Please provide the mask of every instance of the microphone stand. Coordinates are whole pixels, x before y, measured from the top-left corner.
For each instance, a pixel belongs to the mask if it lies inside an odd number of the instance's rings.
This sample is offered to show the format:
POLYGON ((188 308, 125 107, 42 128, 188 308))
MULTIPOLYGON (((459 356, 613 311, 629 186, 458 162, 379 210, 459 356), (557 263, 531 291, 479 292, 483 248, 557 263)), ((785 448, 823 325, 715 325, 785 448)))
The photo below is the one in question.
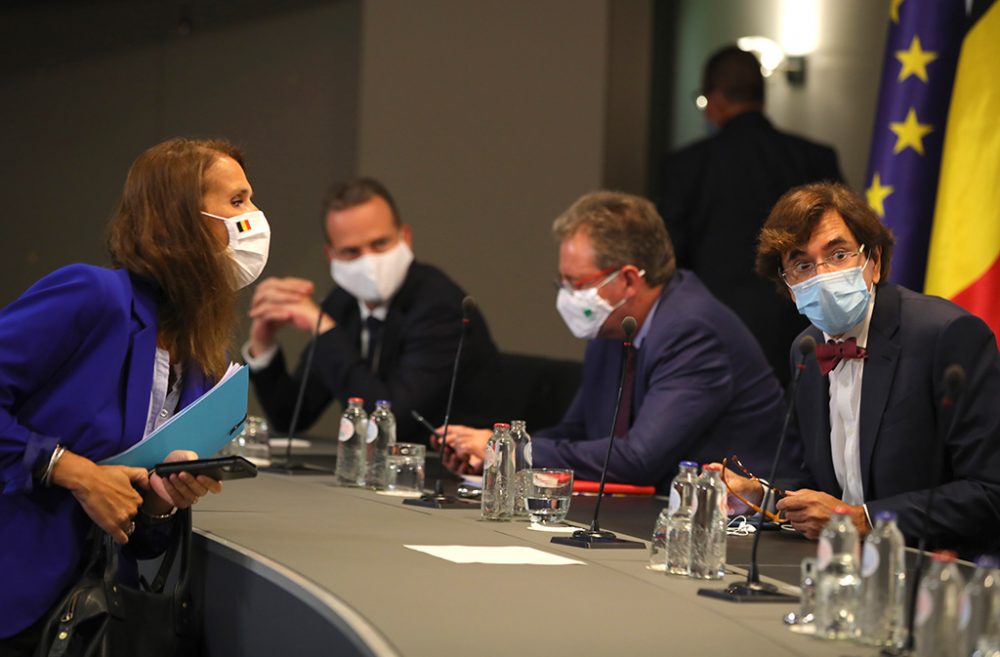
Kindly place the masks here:
MULTIPOLYGON (((936 486, 931 486, 928 491, 927 500, 924 511, 924 519, 922 531, 918 541, 916 562, 915 562, 907 609, 907 636, 903 649, 886 648, 879 654, 888 657, 911 654, 914 648, 914 629, 918 590, 926 559, 927 538, 935 494, 936 486)), ((954 412, 945 438, 950 438, 953 434, 960 416, 958 404, 966 382, 966 372, 960 364, 951 364, 944 371, 945 396, 942 401, 942 408, 954 407, 954 412)), ((937 449, 931 465, 931 476, 936 476, 940 471, 943 450, 937 449)))
POLYGON ((588 530, 577 530, 570 536, 558 536, 551 539, 552 543, 590 549, 645 549, 645 543, 618 538, 613 532, 601 530, 599 524, 599 513, 604 494, 606 478, 615 437, 615 430, 620 412, 628 361, 631 356, 631 340, 637 328, 636 320, 628 315, 621 324, 625 337, 622 350, 623 356, 620 374, 616 405, 611 426, 610 437, 601 476, 593 520, 588 530))
MULTIPOLYGON (((724 589, 713 589, 703 588, 698 590, 699 595, 735 602, 793 602, 799 600, 796 596, 780 593, 775 585, 761 582, 757 556, 764 518, 762 516, 753 540, 750 563, 748 567, 746 582, 734 582, 724 589)), ((778 444, 776 448, 768 481, 774 482, 781 454, 789 426, 794 413, 796 389, 801 375, 805 368, 805 359, 814 352, 816 345, 815 340, 810 336, 805 336, 799 342, 799 348, 802 358, 796 369, 789 387, 789 402, 778 444)), ((773 487, 768 485, 761 505, 761 509, 768 509, 772 499, 773 487)))
POLYGON ((330 469, 324 468, 311 464, 293 461, 291 453, 292 443, 296 432, 307 383, 315 353, 323 312, 320 305, 314 330, 314 337, 309 346, 307 353, 302 376, 287 434, 287 441, 283 464, 275 465, 264 469, 268 471, 287 474, 330 474, 330 469))
MULTIPOLYGON (((447 401, 441 438, 440 457, 443 465, 452 406, 458 375, 460 359, 464 344, 465 337, 469 328, 471 314, 475 307, 475 303, 471 296, 466 296, 462 303, 462 325, 456 353, 447 401)), ((419 498, 403 500, 403 504, 438 509, 452 509, 459 508, 468 509, 470 504, 444 492, 443 482, 440 478, 435 481, 435 488, 433 493, 425 493, 419 498)))

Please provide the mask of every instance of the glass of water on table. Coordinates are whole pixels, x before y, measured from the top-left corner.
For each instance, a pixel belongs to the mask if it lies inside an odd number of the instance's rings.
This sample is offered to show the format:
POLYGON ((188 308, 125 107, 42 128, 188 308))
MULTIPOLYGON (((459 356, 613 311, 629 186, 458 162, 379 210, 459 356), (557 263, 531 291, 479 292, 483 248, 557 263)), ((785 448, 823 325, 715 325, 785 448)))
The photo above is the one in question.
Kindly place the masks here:
POLYGON ((524 501, 531 523, 544 525, 557 525, 564 521, 569 509, 573 486, 573 471, 569 469, 542 468, 525 470, 518 474, 525 478, 524 501))
POLYGON ((405 443, 392 443, 386 447, 386 493, 406 497, 418 497, 422 494, 424 485, 426 448, 423 444, 405 443))

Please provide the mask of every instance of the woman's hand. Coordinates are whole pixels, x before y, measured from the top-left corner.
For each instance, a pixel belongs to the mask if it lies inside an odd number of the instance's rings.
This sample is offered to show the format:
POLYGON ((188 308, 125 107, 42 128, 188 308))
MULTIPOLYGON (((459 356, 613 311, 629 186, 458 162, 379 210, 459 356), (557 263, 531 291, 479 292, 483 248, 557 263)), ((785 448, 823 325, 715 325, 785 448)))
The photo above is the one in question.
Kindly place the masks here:
POLYGON ((91 520, 120 544, 127 543, 133 527, 133 519, 144 499, 135 486, 146 489, 150 486, 146 469, 123 466, 101 466, 84 457, 65 451, 53 470, 51 480, 53 484, 67 489, 72 493, 91 520))
MULTIPOLYGON (((156 516, 166 514, 174 507, 182 509, 190 507, 206 494, 222 492, 222 483, 204 475, 195 476, 187 472, 172 474, 165 478, 153 473, 150 477, 150 486, 157 495, 148 498, 143 506, 146 513, 156 516)), ((195 460, 199 457, 196 452, 188 450, 175 450, 165 458, 164 462, 195 460)))

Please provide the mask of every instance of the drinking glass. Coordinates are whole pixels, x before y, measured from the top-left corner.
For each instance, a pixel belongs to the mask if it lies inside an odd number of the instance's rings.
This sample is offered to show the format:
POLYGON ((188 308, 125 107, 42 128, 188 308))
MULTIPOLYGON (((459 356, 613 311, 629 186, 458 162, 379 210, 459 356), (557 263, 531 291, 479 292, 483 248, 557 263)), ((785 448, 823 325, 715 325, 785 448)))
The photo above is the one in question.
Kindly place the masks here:
POLYGON ((394 443, 386 446, 386 492, 392 494, 403 496, 419 496, 423 492, 425 473, 425 464, 426 448, 423 444, 405 443, 394 443))
POLYGON ((531 522, 544 525, 558 524, 564 521, 569 509, 573 485, 573 471, 569 469, 542 468, 526 470, 525 505, 531 522))

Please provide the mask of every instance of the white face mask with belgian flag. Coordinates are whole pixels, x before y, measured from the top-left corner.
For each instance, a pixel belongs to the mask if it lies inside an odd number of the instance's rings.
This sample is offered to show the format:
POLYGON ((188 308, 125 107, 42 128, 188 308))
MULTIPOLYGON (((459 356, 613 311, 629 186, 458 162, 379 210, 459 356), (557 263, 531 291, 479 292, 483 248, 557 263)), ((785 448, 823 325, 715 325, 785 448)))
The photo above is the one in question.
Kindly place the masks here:
POLYGON ((237 289, 241 289, 251 284, 258 278, 265 266, 268 258, 270 238, 270 228, 264 213, 258 210, 241 214, 231 217, 224 217, 201 211, 205 215, 225 222, 229 238, 227 250, 234 266, 237 289))

